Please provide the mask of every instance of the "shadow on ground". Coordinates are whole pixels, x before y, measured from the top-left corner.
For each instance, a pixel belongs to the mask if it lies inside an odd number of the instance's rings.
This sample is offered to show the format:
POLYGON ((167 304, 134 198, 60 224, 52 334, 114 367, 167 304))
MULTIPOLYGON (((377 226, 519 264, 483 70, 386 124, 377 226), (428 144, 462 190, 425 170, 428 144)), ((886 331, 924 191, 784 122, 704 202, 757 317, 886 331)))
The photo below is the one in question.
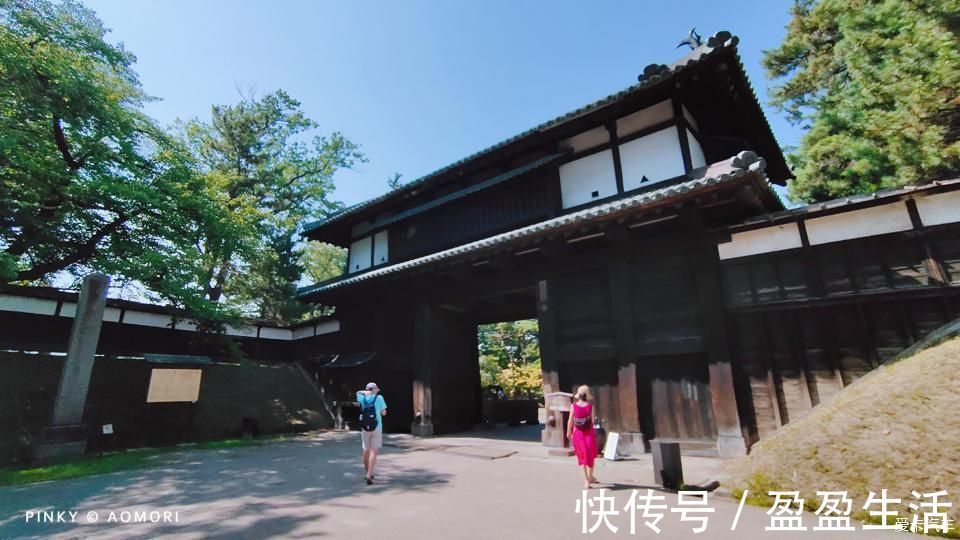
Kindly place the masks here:
POLYGON ((0 538, 94 535, 106 537, 153 537, 160 534, 186 534, 206 538, 266 537, 284 535, 296 529, 302 522, 323 523, 326 512, 335 512, 337 507, 348 503, 329 500, 361 492, 380 493, 441 490, 449 483, 449 475, 425 468, 403 467, 391 460, 391 455, 407 453, 411 449, 384 447, 378 481, 372 486, 365 485, 357 435, 347 433, 328 433, 318 438, 302 438, 259 447, 212 450, 194 450, 156 456, 157 467, 56 482, 0 488, 0 538), (179 524, 145 523, 123 526, 104 522, 110 510, 179 510, 179 524), (26 512, 44 510, 80 510, 79 523, 25 523, 26 512), (102 515, 98 523, 89 525, 84 517, 91 509, 102 515))

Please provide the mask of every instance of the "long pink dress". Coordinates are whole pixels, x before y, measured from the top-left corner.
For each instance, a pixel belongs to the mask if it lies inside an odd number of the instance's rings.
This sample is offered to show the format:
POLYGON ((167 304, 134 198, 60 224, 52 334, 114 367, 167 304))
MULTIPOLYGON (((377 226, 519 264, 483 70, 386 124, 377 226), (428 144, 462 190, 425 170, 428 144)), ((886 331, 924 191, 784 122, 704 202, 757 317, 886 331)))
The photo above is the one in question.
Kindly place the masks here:
POLYGON ((595 458, 598 454, 596 433, 589 419, 592 413, 592 404, 588 403, 582 406, 577 403, 573 403, 571 411, 573 418, 588 418, 585 428, 580 428, 574 425, 572 441, 575 453, 577 457, 578 465, 583 466, 593 467, 595 458))

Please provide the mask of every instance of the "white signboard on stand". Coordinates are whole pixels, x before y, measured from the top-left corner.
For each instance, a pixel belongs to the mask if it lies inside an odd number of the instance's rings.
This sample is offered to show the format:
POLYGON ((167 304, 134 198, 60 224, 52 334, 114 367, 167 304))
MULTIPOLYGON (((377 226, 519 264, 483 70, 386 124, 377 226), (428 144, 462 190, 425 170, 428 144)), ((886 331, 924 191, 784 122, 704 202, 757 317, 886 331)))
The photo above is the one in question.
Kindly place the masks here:
POLYGON ((608 434, 603 453, 605 459, 613 461, 618 460, 617 448, 619 441, 619 433, 615 432, 608 433, 608 434))

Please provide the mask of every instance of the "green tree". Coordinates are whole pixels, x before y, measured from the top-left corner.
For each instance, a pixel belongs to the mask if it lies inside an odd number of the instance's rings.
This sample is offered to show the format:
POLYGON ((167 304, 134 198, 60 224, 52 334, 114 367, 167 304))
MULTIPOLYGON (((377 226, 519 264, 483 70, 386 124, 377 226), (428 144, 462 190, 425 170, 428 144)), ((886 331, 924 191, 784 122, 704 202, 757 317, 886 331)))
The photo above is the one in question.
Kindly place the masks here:
POLYGON ((343 274, 346 267, 347 257, 347 250, 331 244, 311 241, 306 244, 303 252, 302 259, 306 275, 311 283, 317 283, 338 277, 343 274))
POLYGON ((0 180, 0 243, 3 249, 0 266, 4 281, 36 281, 57 272, 91 264, 96 257, 125 257, 131 240, 160 236, 175 224, 169 211, 179 207, 177 175, 186 172, 176 154, 176 148, 140 109, 147 99, 132 68, 134 56, 121 47, 104 42, 105 29, 93 13, 72 0, 57 4, 40 1, 0 0, 0 180))
POLYGON ((188 152, 142 112, 142 105, 151 99, 145 94, 132 67, 135 57, 121 46, 105 42, 106 31, 94 13, 73 0, 55 3, 39 0, 0 0, 0 282, 44 282, 65 271, 80 275, 92 269, 105 271, 119 280, 136 280, 164 299, 208 316, 221 316, 220 307, 204 301, 176 263, 191 252, 190 240, 201 228, 217 226, 225 216, 206 194, 203 179, 194 174, 188 152))
POLYGON ((306 309, 295 302, 293 295, 303 269, 296 235, 304 221, 319 218, 342 207, 331 199, 334 173, 365 159, 357 146, 338 132, 327 136, 307 136, 319 126, 302 113, 300 103, 281 90, 258 98, 244 97, 235 105, 213 107, 210 122, 194 120, 182 125, 183 138, 200 164, 201 173, 230 214, 231 230, 253 230, 256 234, 240 234, 221 237, 219 227, 197 239, 197 253, 191 264, 197 274, 197 281, 205 285, 205 297, 214 302, 224 300, 245 306, 248 313, 282 322, 290 322, 306 309))
POLYGON ((540 354, 538 336, 538 324, 536 320, 523 320, 478 326, 478 341, 481 382, 482 386, 501 385, 508 394, 517 393, 532 396, 542 393, 542 378, 540 368, 540 354))
POLYGON ((772 90, 772 103, 788 113, 790 119, 809 128, 797 150, 789 156, 796 178, 790 188, 791 198, 803 201, 816 201, 916 183, 924 183, 960 171, 960 141, 946 137, 947 129, 944 110, 957 107, 953 101, 960 95, 960 0, 796 0, 785 40, 779 47, 765 52, 763 63, 771 77, 786 77, 786 81, 772 90))

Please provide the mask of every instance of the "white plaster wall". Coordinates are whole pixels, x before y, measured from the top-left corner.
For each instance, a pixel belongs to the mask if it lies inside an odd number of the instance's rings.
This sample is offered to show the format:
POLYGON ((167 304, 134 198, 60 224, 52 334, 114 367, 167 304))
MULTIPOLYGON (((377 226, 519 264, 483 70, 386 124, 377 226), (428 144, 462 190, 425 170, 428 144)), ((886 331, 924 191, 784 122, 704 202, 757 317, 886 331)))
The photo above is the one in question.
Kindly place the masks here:
POLYGON ((611 150, 606 150, 559 166, 562 204, 565 209, 617 194, 616 178, 611 150))
POLYGON ((616 125, 618 137, 624 137, 640 130, 670 119, 673 117, 673 108, 670 100, 666 100, 651 106, 640 110, 627 116, 618 119, 616 125))
POLYGON ((0 296, 0 310, 46 315, 52 315, 56 313, 57 301, 53 300, 16 296, 0 296))
MULTIPOLYGON (((103 317, 103 321, 110 322, 119 322, 120 318, 121 310, 117 308, 105 307, 103 317)), ((64 302, 61 307, 60 316, 71 318, 75 317, 77 304, 72 302, 64 302)))
POLYGON ((349 252, 349 264, 348 273, 358 272, 370 268, 371 262, 372 238, 368 236, 352 243, 349 252))
POLYGON ((810 243, 814 245, 908 230, 912 229, 912 224, 904 202, 894 203, 806 220, 805 223, 810 243))
POLYGON ((314 336, 315 326, 307 326, 293 330, 293 339, 295 340, 314 336))
POLYGON ((960 222, 960 191, 953 191, 915 199, 917 207, 922 223, 926 226, 930 226, 956 222, 960 222))
POLYGON ((677 128, 670 127, 624 144, 620 146, 620 158, 624 183, 624 189, 627 191, 681 175, 685 173, 677 128), (641 181, 645 175, 649 181, 641 181))
POLYGON ((260 330, 260 337, 266 339, 282 340, 287 341, 292 340, 293 336, 292 330, 280 328, 262 327, 260 330))
POLYGON ((691 165, 693 169, 707 165, 705 156, 699 142, 688 128, 687 132, 687 136, 691 157, 691 165))
POLYGON ((374 238, 374 250, 373 254, 374 258, 374 264, 379 265, 388 262, 389 258, 388 245, 388 231, 384 230, 377 233, 374 238))
POLYGON ((237 327, 231 325, 227 325, 225 332, 228 335, 247 337, 256 337, 257 333, 257 329, 255 326, 245 325, 237 327))
MULTIPOLYGON (((121 311, 120 309, 111 307, 106 307, 104 311, 103 321, 110 322, 120 322, 121 311)), ((74 313, 76 307, 74 305, 74 313)))
POLYGON ((799 230, 796 223, 788 223, 786 224, 732 234, 730 242, 718 244, 718 252, 721 260, 783 250, 798 248, 802 246, 799 230))
POLYGON ((75 317, 76 312, 77 304, 72 302, 64 302, 61 307, 60 316, 71 318, 75 317))
POLYGON ((127 310, 124 315, 123 323, 128 324, 157 327, 163 327, 170 328, 172 324, 172 318, 168 315, 153 313, 127 310))
POLYGON ((559 143, 560 149, 569 149, 575 152, 583 151, 607 143, 610 139, 609 132, 604 125, 579 134, 573 137, 564 140, 559 143))
POLYGON ((339 320, 332 320, 319 323, 316 326, 316 334, 320 335, 338 332, 340 329, 340 325, 339 320))
POLYGON ((178 330, 194 332, 197 331, 197 326, 195 322, 191 320, 181 319, 176 322, 175 329, 178 330))

